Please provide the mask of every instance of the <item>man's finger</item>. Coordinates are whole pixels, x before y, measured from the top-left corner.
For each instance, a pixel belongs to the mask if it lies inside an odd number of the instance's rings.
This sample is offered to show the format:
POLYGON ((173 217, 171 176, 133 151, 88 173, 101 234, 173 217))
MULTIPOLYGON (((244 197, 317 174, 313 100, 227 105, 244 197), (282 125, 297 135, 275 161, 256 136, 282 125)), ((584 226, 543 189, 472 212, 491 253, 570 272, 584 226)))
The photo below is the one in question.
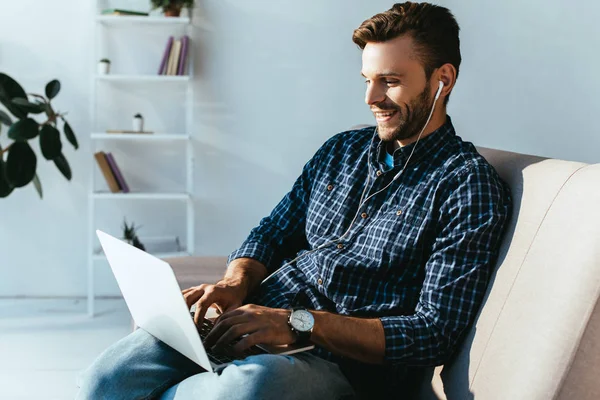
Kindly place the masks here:
POLYGON ((188 308, 191 308, 193 304, 195 304, 204 294, 205 293, 203 289, 193 288, 193 290, 191 290, 185 294, 184 293, 184 298, 186 302, 188 308))
POLYGON ((216 301, 216 295, 214 291, 205 291, 203 295, 196 303, 196 309, 194 319, 195 323, 198 324, 198 322, 203 320, 209 307, 216 301))
POLYGON ((264 343, 266 335, 264 330, 258 330, 244 337, 237 343, 232 347, 236 353, 241 353, 247 350, 251 347, 258 344, 264 343))
POLYGON ((214 347, 219 348, 224 347, 229 344, 233 341, 245 335, 255 333, 259 328, 255 323, 247 322, 241 322, 243 323, 234 324, 229 327, 218 339, 214 345, 214 347))
POLYGON ((216 323, 205 339, 204 344, 208 347, 212 347, 232 326, 240 324, 245 324, 249 322, 248 315, 239 315, 228 319, 227 322, 222 322, 220 321, 216 323))

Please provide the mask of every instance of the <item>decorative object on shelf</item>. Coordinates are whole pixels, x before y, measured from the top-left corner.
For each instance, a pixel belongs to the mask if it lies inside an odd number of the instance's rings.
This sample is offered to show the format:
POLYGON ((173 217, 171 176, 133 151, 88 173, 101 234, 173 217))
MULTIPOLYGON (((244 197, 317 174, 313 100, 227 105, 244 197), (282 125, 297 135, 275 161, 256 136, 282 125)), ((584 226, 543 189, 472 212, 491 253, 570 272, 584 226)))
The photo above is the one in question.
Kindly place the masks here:
POLYGON ((194 0, 151 0, 151 2, 153 9, 162 8, 165 16, 170 17, 179 17, 182 9, 182 8, 186 7, 190 12, 194 5, 194 0))
POLYGON ((98 66, 98 71, 97 71, 99 75, 107 75, 110 73, 110 69, 111 63, 109 59, 104 58, 99 61, 98 66))
POLYGON ((126 219, 124 219, 123 224, 123 237, 124 241, 128 243, 141 250, 145 251, 145 247, 139 240, 137 233, 141 226, 136 226, 132 221, 131 225, 128 225, 126 219))
POLYGON ((42 154, 45 159, 53 161, 59 170, 67 180, 71 180, 72 172, 69 164, 62 151, 58 119, 62 120, 64 135, 74 148, 78 149, 78 142, 72 129, 64 117, 66 114, 54 110, 51 101, 59 93, 61 86, 59 80, 52 80, 45 86, 45 96, 32 93, 28 95, 36 100, 30 102, 24 89, 13 79, 4 73, 0 73, 0 101, 4 106, 18 121, 14 121, 7 113, 0 109, 0 131, 3 124, 9 127, 7 136, 14 141, 4 149, 0 146, 0 197, 7 197, 15 188, 24 187, 33 181, 34 186, 40 197, 43 198, 42 186, 36 172, 37 164, 37 157, 28 141, 39 136, 39 142, 42 154), (29 114, 45 114, 48 119, 41 123, 32 118, 29 114), (4 153, 8 153, 5 162, 4 153))
POLYGON ((144 120, 142 115, 138 113, 134 115, 133 120, 133 131, 138 132, 143 132, 143 128, 144 120))
POLYGON ((123 9, 119 9, 109 8, 110 9, 105 9, 101 11, 102 16, 103 15, 125 16, 148 16, 149 14, 150 13, 123 9))
POLYGON ((158 75, 174 75, 181 76, 186 74, 186 68, 189 50, 189 35, 185 35, 175 41, 174 36, 170 36, 165 47, 159 68, 158 75))

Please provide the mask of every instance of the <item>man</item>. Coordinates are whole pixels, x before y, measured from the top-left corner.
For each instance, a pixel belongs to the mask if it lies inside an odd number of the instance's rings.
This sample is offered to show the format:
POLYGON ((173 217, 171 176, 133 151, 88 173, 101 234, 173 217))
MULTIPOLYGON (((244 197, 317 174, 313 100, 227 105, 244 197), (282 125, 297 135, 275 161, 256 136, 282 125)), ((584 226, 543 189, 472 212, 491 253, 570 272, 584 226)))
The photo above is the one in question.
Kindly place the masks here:
POLYGON ((291 190, 230 257, 225 277, 215 285, 201 285, 183 291, 188 306, 197 305, 196 320, 200 321, 213 303, 222 313, 204 345, 221 346, 241 337, 235 348, 240 351, 256 343, 287 344, 308 338, 317 346, 314 351, 291 356, 264 355, 246 358, 215 373, 208 373, 140 329, 110 348, 87 371, 79 398, 138 398, 187 399, 239 398, 248 399, 332 399, 356 396, 398 398, 406 394, 407 374, 417 368, 443 364, 451 356, 476 315, 488 283, 511 205, 509 191, 490 165, 467 143, 457 137, 445 107, 457 78, 461 59, 457 24, 451 13, 443 7, 405 2, 366 21, 354 32, 353 40, 362 50, 362 73, 366 82, 366 101, 375 116, 378 126, 340 133, 327 141, 306 165, 291 190), (304 308, 304 323, 292 328, 288 322, 292 307, 304 308))

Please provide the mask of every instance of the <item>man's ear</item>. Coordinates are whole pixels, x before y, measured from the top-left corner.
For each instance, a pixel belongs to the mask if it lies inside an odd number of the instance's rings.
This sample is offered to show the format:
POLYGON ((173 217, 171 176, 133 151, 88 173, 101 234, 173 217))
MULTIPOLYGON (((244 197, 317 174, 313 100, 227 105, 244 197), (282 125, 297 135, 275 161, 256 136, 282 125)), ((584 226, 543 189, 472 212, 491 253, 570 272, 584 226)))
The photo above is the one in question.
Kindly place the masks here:
POLYGON ((440 97, 447 97, 451 92, 455 84, 456 80, 457 73, 455 68, 451 63, 446 63, 437 69, 434 74, 435 81, 440 81, 444 83, 444 87, 442 90, 440 97))

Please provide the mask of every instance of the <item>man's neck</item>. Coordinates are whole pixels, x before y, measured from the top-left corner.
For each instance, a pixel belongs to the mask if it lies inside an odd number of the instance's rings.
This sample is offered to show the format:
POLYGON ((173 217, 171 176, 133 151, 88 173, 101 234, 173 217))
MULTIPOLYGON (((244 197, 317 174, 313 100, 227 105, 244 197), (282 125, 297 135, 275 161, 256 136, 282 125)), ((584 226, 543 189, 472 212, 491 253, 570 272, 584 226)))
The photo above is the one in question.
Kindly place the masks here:
MULTIPOLYGON (((443 109, 437 110, 434 113, 431 119, 423 131, 421 139, 425 138, 445 124, 446 120, 446 112, 445 107, 443 109)), ((391 155, 397 149, 411 144, 417 141, 418 137, 418 133, 406 139, 389 142, 387 150, 391 155)))

